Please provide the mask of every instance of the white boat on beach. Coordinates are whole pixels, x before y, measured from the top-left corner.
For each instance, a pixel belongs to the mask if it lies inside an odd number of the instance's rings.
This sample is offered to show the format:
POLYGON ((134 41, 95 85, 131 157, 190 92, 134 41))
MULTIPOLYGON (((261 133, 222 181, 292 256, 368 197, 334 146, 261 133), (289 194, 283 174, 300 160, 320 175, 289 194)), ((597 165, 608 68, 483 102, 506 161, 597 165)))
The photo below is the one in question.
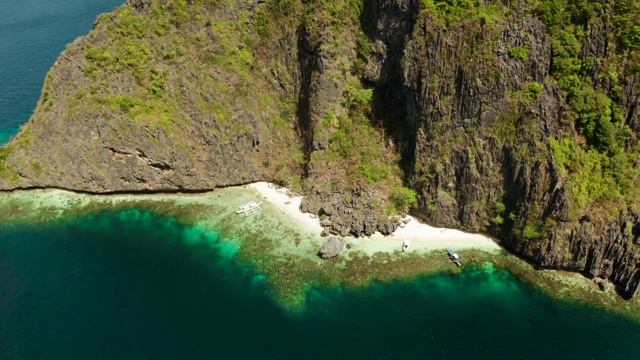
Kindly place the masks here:
POLYGON ((403 247, 403 251, 407 251, 409 247, 410 243, 410 239, 408 238, 407 237, 404 241, 403 247))
POLYGON ((461 265, 459 256, 450 248, 447 248, 447 251, 450 257, 451 261, 455 263, 459 268, 461 265))
POLYGON ((254 201, 251 202, 247 203, 240 206, 238 211, 237 209, 236 213, 238 214, 242 214, 243 213, 247 216, 258 212, 261 210, 260 206, 263 202, 258 203, 254 201))

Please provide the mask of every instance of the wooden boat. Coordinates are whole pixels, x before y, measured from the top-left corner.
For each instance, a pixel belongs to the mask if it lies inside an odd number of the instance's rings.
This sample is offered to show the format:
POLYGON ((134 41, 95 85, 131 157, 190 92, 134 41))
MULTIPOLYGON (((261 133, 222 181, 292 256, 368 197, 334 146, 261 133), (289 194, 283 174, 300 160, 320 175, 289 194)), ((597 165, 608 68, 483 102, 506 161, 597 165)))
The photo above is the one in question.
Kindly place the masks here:
POLYGON ((237 214, 241 214, 243 213, 248 216, 249 215, 253 214, 260 211, 261 210, 260 206, 263 202, 258 203, 254 201, 244 204, 239 207, 239 210, 236 211, 237 214))
POLYGON ((410 239, 408 238, 407 237, 404 241, 403 247, 403 251, 407 251, 409 247, 410 243, 410 239))
POLYGON ((454 263, 458 266, 460 267, 461 265, 459 257, 451 248, 447 248, 447 249, 449 256, 454 263))

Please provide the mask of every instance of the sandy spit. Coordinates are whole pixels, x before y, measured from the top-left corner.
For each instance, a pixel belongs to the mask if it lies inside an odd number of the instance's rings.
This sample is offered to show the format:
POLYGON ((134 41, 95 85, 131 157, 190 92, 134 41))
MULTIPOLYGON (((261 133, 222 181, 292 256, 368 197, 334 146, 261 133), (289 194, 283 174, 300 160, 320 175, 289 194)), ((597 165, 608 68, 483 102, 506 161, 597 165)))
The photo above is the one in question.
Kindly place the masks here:
MULTIPOLYGON (((435 250, 443 250, 450 247, 455 250, 472 248, 489 252, 496 251, 501 249, 495 240, 485 235, 469 233, 452 229, 433 227, 423 223, 408 215, 404 220, 405 224, 391 235, 387 236, 377 233, 370 237, 358 238, 346 238, 345 240, 352 243, 359 250, 370 255, 376 252, 391 252, 402 249, 404 239, 410 239, 409 251, 427 252, 435 250)), ((291 194, 289 190, 267 182, 258 182, 247 185, 254 189, 267 201, 271 203, 286 215, 293 221, 319 234, 322 230, 318 218, 310 214, 304 213, 299 210, 302 197, 291 194)))

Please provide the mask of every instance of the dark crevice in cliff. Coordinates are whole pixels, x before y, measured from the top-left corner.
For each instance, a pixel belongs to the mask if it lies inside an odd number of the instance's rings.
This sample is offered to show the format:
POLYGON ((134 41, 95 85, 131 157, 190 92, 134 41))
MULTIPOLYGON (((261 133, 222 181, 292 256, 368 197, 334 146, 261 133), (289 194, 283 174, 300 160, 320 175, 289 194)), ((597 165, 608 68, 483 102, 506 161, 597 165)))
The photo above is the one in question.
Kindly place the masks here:
POLYGON ((409 179, 413 168, 417 130, 416 126, 417 122, 410 120, 410 99, 405 88, 402 61, 404 55, 405 41, 406 37, 411 35, 419 12, 420 6, 419 2, 414 0, 405 1, 385 0, 366 0, 364 4, 361 20, 362 30, 374 46, 370 57, 369 70, 365 75, 365 81, 374 86, 374 90, 371 107, 374 119, 384 128, 386 133, 391 135, 400 149, 401 161, 400 165, 409 179))
POLYGON ((636 90, 640 81, 640 76, 632 76, 629 80, 625 92, 626 106, 628 110, 625 122, 634 132, 638 132, 640 129, 640 117, 638 113, 638 106, 640 103, 640 94, 636 94, 636 90))
POLYGON ((304 24, 298 27, 297 36, 297 47, 300 77, 299 90, 300 88, 297 104, 297 109, 298 127, 302 138, 304 155, 305 156, 304 176, 306 179, 309 175, 309 168, 311 152, 313 151, 313 133, 310 109, 310 96, 312 76, 314 67, 314 53, 309 40, 309 35, 304 24))

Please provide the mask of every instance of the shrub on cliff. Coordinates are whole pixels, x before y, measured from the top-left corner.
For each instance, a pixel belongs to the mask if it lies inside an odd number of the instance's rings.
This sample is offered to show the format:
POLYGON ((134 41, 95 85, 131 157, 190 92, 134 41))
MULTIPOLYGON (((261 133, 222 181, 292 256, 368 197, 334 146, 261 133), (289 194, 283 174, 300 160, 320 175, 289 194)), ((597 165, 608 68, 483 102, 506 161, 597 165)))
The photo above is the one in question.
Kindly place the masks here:
POLYGON ((412 207, 416 205, 417 201, 417 193, 413 190, 405 187, 401 187, 397 186, 392 191, 390 195, 391 200, 395 206, 397 210, 401 211, 405 211, 412 207))

